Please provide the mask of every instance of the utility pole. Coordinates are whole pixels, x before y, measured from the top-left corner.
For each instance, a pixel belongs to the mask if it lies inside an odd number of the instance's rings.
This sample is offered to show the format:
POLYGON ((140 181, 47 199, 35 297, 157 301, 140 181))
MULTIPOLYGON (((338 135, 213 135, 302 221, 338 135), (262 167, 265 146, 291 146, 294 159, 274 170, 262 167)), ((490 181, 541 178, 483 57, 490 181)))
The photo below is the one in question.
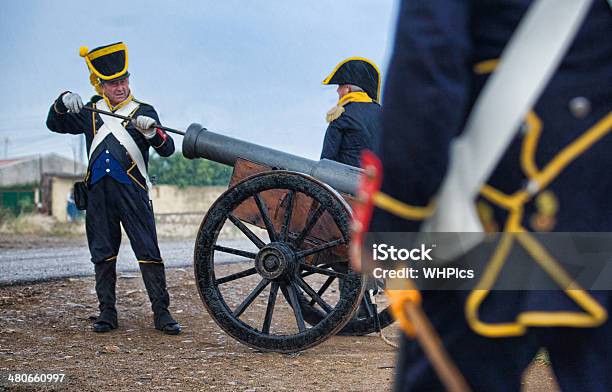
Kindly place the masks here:
POLYGON ((82 134, 79 139, 79 156, 78 154, 79 163, 83 164, 85 161, 85 134, 82 134))
POLYGON ((75 141, 77 140, 73 140, 73 141, 71 144, 71 148, 73 156, 73 175, 76 176, 77 168, 77 147, 75 141))

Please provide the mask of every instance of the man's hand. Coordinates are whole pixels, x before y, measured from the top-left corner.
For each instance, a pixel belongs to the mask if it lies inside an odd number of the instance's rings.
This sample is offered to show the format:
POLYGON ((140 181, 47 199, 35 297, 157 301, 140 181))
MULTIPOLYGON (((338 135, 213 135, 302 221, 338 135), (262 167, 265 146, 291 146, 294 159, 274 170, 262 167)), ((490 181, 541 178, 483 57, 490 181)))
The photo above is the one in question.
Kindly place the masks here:
POLYGON ((154 127, 156 124, 156 120, 150 117, 144 116, 138 116, 133 122, 134 126, 145 136, 145 138, 149 139, 155 136, 156 131, 154 127))
POLYGON ((69 112, 74 113, 79 113, 84 106, 81 98, 78 94, 69 92, 62 96, 62 102, 69 112))

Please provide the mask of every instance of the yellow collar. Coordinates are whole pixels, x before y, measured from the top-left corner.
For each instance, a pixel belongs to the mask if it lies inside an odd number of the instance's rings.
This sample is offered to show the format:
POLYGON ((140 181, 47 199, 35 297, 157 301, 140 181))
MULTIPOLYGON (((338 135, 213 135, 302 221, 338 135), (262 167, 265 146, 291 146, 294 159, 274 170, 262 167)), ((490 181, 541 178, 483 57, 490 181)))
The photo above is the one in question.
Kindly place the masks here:
POLYGON ((352 92, 345 95, 338 101, 337 105, 332 108, 327 112, 326 117, 326 121, 329 123, 339 118, 345 111, 344 106, 351 102, 359 102, 370 103, 374 101, 364 92, 352 92))
POLYGON ((339 100, 337 105, 339 106, 343 106, 351 102, 361 102, 370 103, 374 101, 364 92, 352 92, 345 95, 339 100))
POLYGON ((103 94, 103 98, 106 102, 111 111, 114 112, 119 109, 126 105, 133 100, 133 97, 131 93, 130 94, 126 99, 115 106, 112 106, 109 99, 104 95, 103 94))

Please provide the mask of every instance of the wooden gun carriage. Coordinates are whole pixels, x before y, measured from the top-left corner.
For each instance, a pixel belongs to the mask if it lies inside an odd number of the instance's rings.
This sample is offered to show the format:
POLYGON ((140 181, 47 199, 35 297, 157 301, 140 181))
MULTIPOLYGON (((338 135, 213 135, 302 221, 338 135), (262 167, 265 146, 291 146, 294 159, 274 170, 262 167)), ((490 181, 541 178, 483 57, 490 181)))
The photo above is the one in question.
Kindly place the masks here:
POLYGON ((368 282, 359 274, 351 270, 348 261, 350 234, 351 207, 360 169, 329 160, 313 161, 211 132, 197 124, 191 124, 183 141, 183 155, 189 159, 202 158, 232 166, 234 170, 228 189, 212 204, 199 229, 194 250, 194 265, 197 288, 207 310, 216 323, 227 333, 244 344, 263 351, 294 352, 315 346, 336 333, 358 335, 376 332, 390 324, 392 319, 387 309, 378 311, 374 295, 381 291, 380 282, 368 282), (238 233, 243 242, 223 241, 226 232, 238 233), (227 254, 232 255, 232 262, 228 262, 227 254))

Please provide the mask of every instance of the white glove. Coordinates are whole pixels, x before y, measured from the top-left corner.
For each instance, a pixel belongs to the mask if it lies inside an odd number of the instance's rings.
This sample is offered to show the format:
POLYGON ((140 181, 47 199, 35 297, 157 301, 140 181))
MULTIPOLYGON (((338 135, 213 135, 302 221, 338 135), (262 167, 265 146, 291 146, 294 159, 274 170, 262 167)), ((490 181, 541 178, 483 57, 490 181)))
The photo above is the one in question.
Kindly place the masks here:
POLYGON ((146 137, 144 138, 150 139, 154 137, 156 132, 155 128, 153 128, 156 124, 156 120, 150 117, 144 116, 138 116, 133 122, 135 127, 146 137))
POLYGON ((64 105, 69 111, 70 112, 75 113, 79 113, 83 106, 84 106, 81 98, 78 94, 69 92, 62 96, 62 101, 64 105))

